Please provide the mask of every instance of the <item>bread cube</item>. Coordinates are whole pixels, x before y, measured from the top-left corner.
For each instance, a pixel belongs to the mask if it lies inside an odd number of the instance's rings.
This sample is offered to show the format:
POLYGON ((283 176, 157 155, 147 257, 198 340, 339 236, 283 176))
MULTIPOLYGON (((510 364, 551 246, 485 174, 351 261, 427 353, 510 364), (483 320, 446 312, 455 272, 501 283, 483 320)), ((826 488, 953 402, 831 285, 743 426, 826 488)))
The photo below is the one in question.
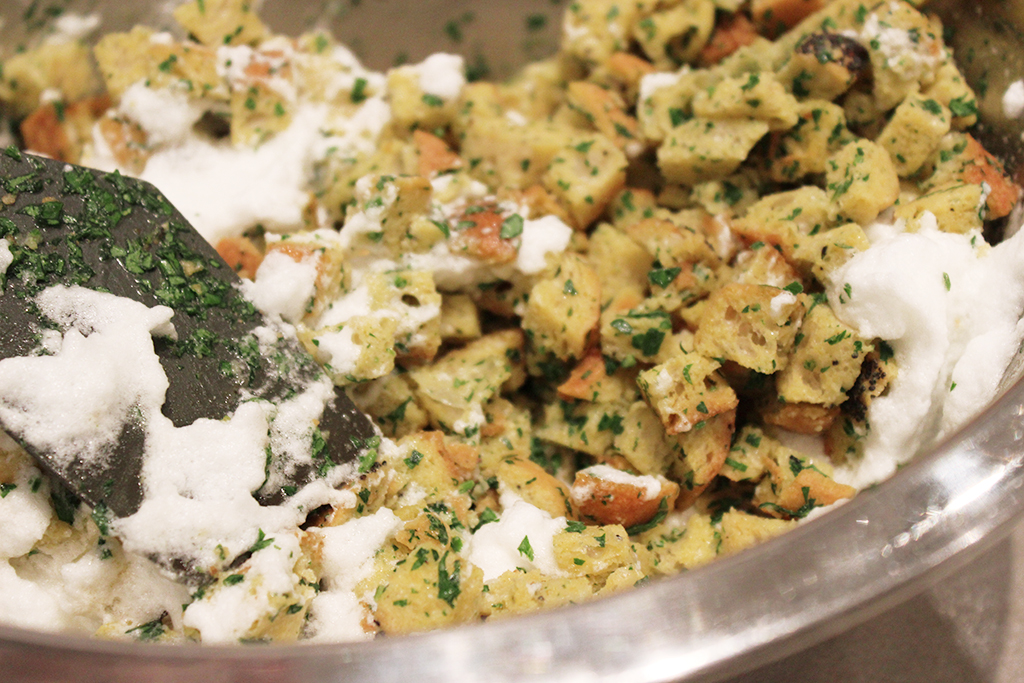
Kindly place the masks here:
POLYGON ((696 353, 678 356, 638 374, 637 383, 645 399, 661 420, 667 434, 678 434, 689 431, 699 424, 716 415, 733 410, 739 404, 736 394, 717 371, 720 365, 717 361, 696 353))
POLYGON ((637 390, 634 377, 627 369, 621 368, 609 374, 609 368, 600 349, 595 348, 591 350, 583 360, 573 368, 568 379, 557 387, 559 397, 566 400, 573 399, 603 404, 630 402, 637 398, 637 390))
POLYGON ((489 620, 533 612, 540 609, 579 603, 594 598, 594 586, 591 580, 585 576, 568 577, 547 575, 536 569, 529 570, 507 571, 488 582, 482 595, 481 615, 489 620))
POLYGON ((657 155, 658 165, 668 182, 686 185, 692 185, 709 180, 722 179, 735 172, 747 157, 754 146, 769 130, 768 124, 762 121, 750 120, 717 120, 693 118, 672 129, 665 141, 658 149, 657 155))
POLYGON ((601 317, 600 335, 602 354, 623 361, 630 359, 651 363, 657 358, 666 340, 672 333, 672 323, 668 314, 663 311, 640 308, 622 312, 615 311, 609 308, 601 317))
POLYGON ((641 80, 646 76, 657 72, 656 67, 647 60, 628 52, 619 51, 611 54, 607 61, 592 72, 590 79, 603 86, 613 88, 621 94, 627 105, 631 108, 635 106, 639 91, 641 80))
POLYGON ((565 208, 571 218, 573 227, 583 230, 604 213, 606 206, 625 185, 627 161, 622 151, 607 137, 599 133, 593 135, 575 136, 556 153, 540 182, 565 208))
POLYGON ((607 304, 613 294, 628 289, 642 296, 648 285, 648 274, 655 258, 644 248, 622 231, 607 223, 600 223, 590 235, 588 254, 588 260, 594 268, 601 284, 601 304, 607 304))
POLYGON ((664 70, 675 69, 680 65, 695 61, 710 37, 715 24, 715 4, 710 0, 684 0, 679 3, 646 15, 634 24, 633 37, 647 56, 656 67, 664 70))
POLYGON ((629 31, 638 15, 640 3, 635 0, 591 0, 570 5, 564 15, 561 46, 563 52, 591 66, 595 66, 606 63, 613 53, 629 49, 630 38, 629 31))
POLYGON ((465 342, 479 338, 482 334, 478 310, 471 297, 463 294, 442 294, 441 305, 440 332, 441 339, 446 342, 465 342))
POLYGON ((847 399, 847 393, 859 377, 864 358, 874 347, 850 328, 844 325, 828 305, 819 304, 812 307, 804 316, 804 322, 800 329, 799 341, 795 344, 787 365, 776 379, 777 394, 787 403, 807 402, 828 405, 838 405, 847 399))
POLYGON ((566 92, 566 103, 571 110, 579 114, 589 125, 615 143, 615 145, 632 156, 642 151, 643 146, 639 139, 638 124, 636 118, 625 112, 625 103, 619 95, 594 83, 586 81, 574 81, 568 85, 566 92))
POLYGON ((679 485, 660 476, 638 476, 604 465, 596 465, 577 471, 570 493, 582 520, 599 524, 619 524, 628 529, 635 526, 649 523, 658 516, 662 519, 673 509, 679 492, 679 485))
MULTIPOLYGON (((480 457, 478 449, 472 444, 467 444, 456 436, 450 436, 438 431, 427 431, 420 434, 418 438, 418 443, 425 446, 429 444, 436 449, 450 477, 454 478, 458 484, 471 479, 477 474, 480 463, 480 457)), ((453 504, 452 515, 462 513, 464 517, 469 504, 468 499, 453 504)))
POLYGON ((954 60, 946 58, 934 72, 934 81, 928 85, 922 92, 923 96, 935 100, 951 110, 951 129, 958 131, 963 131, 977 124, 978 107, 975 93, 967 83, 954 60))
POLYGON ((721 532, 717 525, 712 525, 709 514, 697 512, 688 517, 685 523, 663 523, 641 535, 638 543, 634 544, 642 564, 652 576, 673 576, 684 569, 693 569, 708 563, 717 557, 721 544, 721 532))
POLYGON ((654 217, 659 209, 657 199, 651 190, 628 187, 622 190, 613 198, 608 207, 609 218, 613 226, 621 231, 625 231, 628 226, 643 219, 654 217))
MULTIPOLYGON (((88 47, 84 44, 76 41, 56 42, 44 41, 37 47, 14 54, 4 60, 0 72, 0 98, 12 119, 24 117, 40 106, 43 92, 50 89, 57 90, 69 101, 76 101, 95 93, 99 85, 94 73, 88 47)), ((120 65, 123 69, 138 68, 141 73, 146 68, 141 65, 137 67, 123 53, 120 65)), ((101 63, 101 73, 105 79, 114 77, 108 69, 111 65, 109 59, 101 63)), ((139 75, 135 80, 141 79, 144 75, 139 75)))
POLYGON ((394 346, 398 358, 405 361, 420 362, 432 359, 440 346, 440 317, 442 298, 435 288, 432 273, 426 271, 404 270, 369 273, 364 280, 369 292, 371 310, 380 311, 382 315, 395 318, 397 322, 394 339, 394 346))
POLYGON ((502 461, 510 458, 526 459, 530 457, 533 438, 531 416, 528 410, 501 397, 496 397, 484 405, 485 423, 481 428, 481 439, 479 448, 481 473, 487 476, 494 476, 502 461))
POLYGON ((464 164, 461 157, 451 149, 443 139, 431 133, 418 129, 413 132, 412 136, 418 158, 417 165, 417 174, 429 178, 441 173, 452 171, 462 168, 464 164))
POLYGON ((397 323, 395 319, 369 315, 359 315, 335 327, 310 330, 300 327, 299 338, 310 352, 330 375, 335 384, 344 385, 365 381, 388 375, 394 368, 395 355, 394 342, 397 323))
POLYGON ((985 191, 981 185, 971 184, 960 184, 933 191, 915 200, 897 207, 894 217, 906 221, 908 231, 915 232, 920 228, 926 212, 933 216, 940 231, 962 234, 981 229, 984 223, 985 207, 985 191))
POLYGON ((736 510, 729 510, 722 515, 721 526, 721 544, 719 551, 721 555, 730 555, 772 538, 792 529, 796 522, 791 520, 767 518, 736 510))
POLYGON ((823 462, 813 460, 779 444, 764 462, 768 475, 756 488, 753 502, 762 513, 784 519, 797 519, 805 517, 815 508, 830 505, 841 499, 853 497, 857 491, 853 487, 837 482, 831 478, 831 468, 823 462))
POLYGON ((754 243, 758 246, 740 252, 735 259, 735 269, 733 273, 733 281, 742 284, 765 285, 780 288, 794 288, 792 283, 797 283, 802 288, 802 277, 784 258, 779 251, 763 243, 754 243))
MULTIPOLYGON (((256 273, 264 257, 263 250, 247 237, 223 237, 216 245, 216 249, 219 255, 232 270, 241 278, 250 280, 254 279, 256 273)), ((339 264, 339 283, 343 271, 339 264)))
POLYGON ((482 405, 500 392, 502 384, 513 375, 514 365, 521 362, 524 340, 520 330, 507 330, 487 335, 471 342, 464 347, 448 352, 430 365, 414 369, 409 373, 418 402, 430 415, 432 424, 471 438, 478 434, 484 419, 482 405))
POLYGON ((741 76, 725 78, 710 88, 700 91, 694 96, 691 106, 695 116, 710 119, 743 119, 758 120, 767 123, 771 131, 787 130, 796 125, 799 118, 799 103, 771 73, 750 73, 741 76))
POLYGON ((708 488, 721 471, 729 454, 735 427, 736 411, 731 410, 716 415, 707 420, 697 424, 693 429, 676 437, 682 457, 677 457, 670 470, 670 477, 681 484, 680 494, 676 505, 678 509, 686 509, 693 505, 701 494, 708 488))
POLYGON ((979 213, 984 220, 991 220, 1007 216, 1021 196, 1021 187, 1009 177, 1002 163, 987 151, 978 141, 968 134, 950 133, 940 142, 937 150, 922 172, 928 174, 920 183, 920 189, 926 193, 965 184, 986 185, 984 211, 979 213))
POLYGON ((680 131, 676 130, 692 119, 691 100, 701 89, 712 86, 714 81, 706 70, 696 70, 670 74, 660 73, 650 75, 641 81, 637 105, 637 116, 641 134, 647 140, 654 143, 660 143, 680 131))
POLYGON ((871 59, 873 83, 872 94, 879 112, 886 112, 894 108, 910 93, 934 82, 935 74, 944 57, 941 26, 931 21, 909 3, 878 4, 867 16, 862 33, 862 37, 871 59))
MULTIPOLYGON (((808 50, 799 49, 793 54, 780 71, 778 76, 781 81, 787 85, 793 94, 802 99, 822 101, 833 101, 845 93, 853 84, 859 74, 851 70, 841 62, 830 58, 829 50, 819 52, 812 48, 808 50)), ((806 44, 801 42, 798 48, 806 44)))
POLYGON ((667 473, 676 456, 679 447, 673 438, 666 435, 664 427, 657 413, 645 401, 636 401, 629 406, 618 425, 621 431, 615 435, 613 446, 614 451, 622 455, 637 472, 650 475, 667 473))
POLYGON ((599 457, 611 448, 615 434, 613 429, 621 419, 616 405, 578 401, 559 400, 544 406, 542 419, 535 429, 536 437, 573 450, 599 457))
POLYGON ((94 126, 112 104, 107 96, 95 96, 68 103, 48 103, 40 106, 21 122, 20 129, 25 148, 52 158, 71 163, 79 163, 84 147, 92 142, 94 126))
POLYGON ((884 210, 892 205, 899 196, 899 178, 887 151, 879 144, 862 139, 847 144, 829 158, 826 174, 826 188, 833 207, 832 212, 834 216, 864 225, 870 224, 884 210))
POLYGON ((731 8, 724 7, 722 2, 716 3, 717 8, 730 13, 716 21, 715 28, 708 42, 702 50, 699 57, 700 65, 706 67, 712 66, 720 62, 740 48, 755 43, 759 37, 753 23, 742 13, 737 11, 742 3, 733 2, 731 8))
POLYGON ((347 116, 370 97, 378 94, 385 84, 383 74, 367 78, 357 73, 352 64, 340 59, 339 42, 327 31, 320 28, 299 35, 296 41, 297 51, 289 64, 295 73, 296 94, 304 100, 329 103, 347 116))
POLYGON ((110 149, 113 157, 121 168, 135 175, 141 174, 151 155, 150 151, 147 147, 147 135, 137 123, 107 115, 98 120, 95 129, 110 149))
POLYGON ((930 157, 950 128, 950 111, 937 101, 915 93, 908 96, 897 108, 877 139, 878 143, 888 152, 899 176, 906 177, 914 175, 930 157))
POLYGON ((797 335, 804 312, 802 297, 774 287, 757 285, 729 284, 718 290, 710 296, 695 337, 695 349, 704 356, 734 361, 744 367, 765 374, 772 374, 786 367, 790 350, 797 335))
MULTIPOLYGON (((524 189, 540 182, 553 160, 564 148, 571 132, 555 124, 544 122, 523 123, 518 121, 511 121, 503 114, 486 113, 485 107, 473 106, 462 137, 461 156, 470 165, 472 176, 492 187, 507 187, 524 189)), ((464 101, 463 108, 475 100, 464 101)))
POLYGON ((707 299, 702 299, 679 310, 676 313, 683 321, 688 330, 696 330, 699 326, 701 318, 707 307, 707 299))
POLYGON ((759 199, 758 186, 760 181, 756 173, 746 172, 742 169, 738 173, 721 180, 715 180, 699 183, 693 186, 691 197, 692 201, 698 204, 711 215, 733 217, 741 215, 759 199))
POLYGON ((130 32, 106 34, 94 47, 94 54, 108 91, 116 100, 133 84, 144 81, 152 88, 180 87, 193 96, 226 101, 230 95, 226 81, 217 73, 217 61, 213 48, 193 43, 160 42, 151 40, 154 33, 150 28, 136 26, 130 32))
MULTIPOLYGON (((399 176, 404 170, 402 158, 408 150, 407 144, 391 136, 385 131, 377 140, 377 146, 372 153, 353 155, 329 148, 324 158, 315 166, 316 172, 312 180, 312 186, 318 205, 325 209, 332 221, 345 222, 347 212, 353 206, 357 187, 362 178, 373 175, 399 176)), ((334 134, 344 130, 339 126, 329 125, 324 129, 334 134)))
POLYGON ((869 431, 867 422, 865 418, 843 412, 823 434, 824 452, 836 466, 856 463, 863 457, 866 440, 869 431))
POLYGON ((843 110, 849 126, 858 130, 863 136, 870 137, 877 136, 885 122, 885 112, 879 109, 877 103, 870 93, 859 90, 851 90, 842 100, 843 110))
POLYGON ((335 233, 328 231, 317 231, 283 235, 266 235, 266 253, 277 252, 285 254, 298 263, 311 259, 315 262, 317 271, 314 293, 311 305, 307 306, 305 321, 315 320, 340 296, 348 284, 347 272, 344 263, 344 251, 335 233))
POLYGON ((292 121, 291 110, 292 106, 288 98, 264 82, 256 82, 246 87, 234 89, 231 95, 230 105, 231 117, 231 141, 234 146, 256 147, 277 133, 288 128, 292 121))
POLYGON ((706 214, 698 211, 698 215, 686 216, 692 220, 681 220, 673 221, 666 218, 647 218, 632 224, 625 228, 625 233, 637 243, 643 246, 652 257, 663 267, 674 267, 691 264, 695 262, 703 262, 713 265, 718 265, 719 259, 702 231, 686 223, 702 223, 706 214))
POLYGON ((499 481, 527 502, 547 512, 553 517, 563 516, 569 519, 576 519, 577 515, 571 499, 569 486, 550 474, 542 467, 531 460, 517 459, 509 457, 500 463, 497 470, 497 477, 499 481))
POLYGON ((509 81, 498 86, 499 97, 505 108, 513 110, 521 114, 528 120, 541 120, 552 116, 565 103, 565 89, 567 80, 577 76, 575 64, 571 65, 555 54, 548 58, 530 62, 514 74, 509 81))
MULTIPOLYGON (((386 504, 394 508, 402 507, 401 496, 412 487, 422 493, 423 498, 417 507, 448 499, 458 492, 459 485, 468 478, 472 477, 478 463, 478 455, 475 449, 464 444, 448 444, 440 432, 432 431, 421 431, 405 436, 399 442, 397 455, 389 462, 393 471, 389 477, 386 504)), ((415 541, 411 538, 407 543, 415 541)))
POLYGON ((567 254, 552 277, 541 280, 531 290, 526 312, 521 322, 533 350, 541 354, 552 354, 561 360, 578 359, 583 357, 592 340, 592 335, 600 317, 600 281, 596 272, 582 257, 574 254, 567 254))
POLYGON ((555 558, 560 570, 571 576, 586 576, 598 586, 617 569, 639 564, 626 530, 621 525, 615 524, 598 526, 588 526, 579 530, 575 527, 554 535, 553 540, 555 558))
POLYGON ((391 373, 373 381, 357 385, 348 394, 360 410, 370 415, 386 436, 393 438, 400 438, 420 431, 426 428, 429 422, 426 412, 416 403, 411 384, 405 374, 391 373))
POLYGON ((431 210, 432 187, 428 179, 418 176, 373 175, 361 178, 356 185, 356 203, 348 209, 348 221, 365 228, 354 233, 350 249, 363 249, 374 251, 384 248, 392 257, 407 252, 423 253, 445 236, 443 232, 424 218, 431 210), (425 231, 419 229, 422 221, 429 225, 425 231), (358 216, 355 222, 351 219, 358 216))
POLYGON ((255 44, 267 36, 268 30, 258 16, 258 6, 250 0, 196 0, 178 6, 174 11, 174 17, 189 34, 194 36, 202 43, 210 46, 255 44))
POLYGON ((459 101, 457 97, 442 97, 424 90, 417 65, 408 65, 390 69, 387 78, 387 93, 390 104, 393 124, 400 130, 410 131, 416 128, 431 130, 444 127, 450 124, 455 116, 459 101))
MULTIPOLYGON (((248 602, 251 606, 247 614, 248 624, 236 632, 239 640, 290 642, 298 640, 316 591, 313 585, 317 580, 318 572, 314 571, 315 544, 301 541, 296 532, 275 534, 276 547, 290 550, 290 567, 276 567, 268 571, 268 564, 263 558, 246 555, 242 562, 223 572, 211 582, 204 585, 204 590, 196 594, 194 605, 198 609, 217 610, 221 605, 238 600, 248 602), (234 595, 225 594, 234 586, 234 595), (273 589, 268 589, 267 582, 273 582, 273 589)), ((119 624, 121 628, 109 631, 112 638, 122 638, 132 630, 119 624)), ((171 633, 160 631, 158 635, 165 634, 162 639, 171 642, 171 633)), ((104 626, 113 626, 117 621, 105 620, 104 626)), ((111 557, 105 556, 108 562, 116 561, 111 557)))
POLYGON ((843 109, 833 103, 820 100, 810 100, 799 104, 799 119, 792 129, 773 137, 768 157, 768 171, 772 179, 778 182, 790 183, 798 181, 811 174, 825 173, 828 158, 842 146, 854 138, 846 126, 846 118, 843 109))
POLYGON ((446 552, 440 553, 428 544, 411 549, 402 559, 413 558, 417 561, 400 561, 396 558, 387 558, 386 553, 377 557, 377 564, 384 567, 378 577, 386 589, 375 603, 373 618, 385 633, 411 633, 460 624, 479 619, 482 599, 483 573, 479 568, 452 557, 446 552), (442 578, 448 583, 443 590, 439 584, 442 578))
POLYGON ((648 275, 651 285, 652 294, 645 306, 650 309, 658 309, 673 313, 706 295, 718 287, 722 272, 727 272, 728 268, 713 269, 701 262, 684 263, 680 266, 667 268, 652 268, 648 275))
POLYGON ((777 427, 799 434, 812 435, 819 435, 827 431, 839 416, 841 411, 838 406, 828 406, 812 403, 795 403, 785 402, 780 399, 776 400, 768 400, 758 406, 758 413, 765 425, 777 427))
POLYGON ((827 276, 859 252, 867 249, 871 245, 861 226, 855 223, 849 223, 832 229, 818 232, 802 238, 792 257, 792 262, 805 273, 810 273, 822 283, 827 282, 827 276))
POLYGON ((738 433, 720 472, 720 475, 734 482, 759 482, 765 473, 764 458, 768 456, 771 448, 771 441, 759 426, 747 424, 738 433))
POLYGON ((798 24, 805 18, 820 9, 827 3, 823 0, 752 0, 751 5, 751 13, 755 23, 763 33, 772 36, 779 35, 798 24))

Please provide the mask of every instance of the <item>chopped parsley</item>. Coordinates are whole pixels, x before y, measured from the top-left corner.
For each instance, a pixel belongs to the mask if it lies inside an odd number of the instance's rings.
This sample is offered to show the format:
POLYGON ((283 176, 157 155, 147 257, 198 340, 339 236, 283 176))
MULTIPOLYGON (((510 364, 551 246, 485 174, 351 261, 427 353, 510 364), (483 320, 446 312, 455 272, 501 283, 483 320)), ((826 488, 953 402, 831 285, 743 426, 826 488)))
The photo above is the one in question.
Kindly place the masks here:
POLYGON ((532 562, 534 559, 534 551, 530 543, 528 536, 524 536, 517 549, 520 554, 524 556, 532 562))
POLYGON ((504 219, 501 226, 499 234, 501 239, 511 239, 522 234, 524 226, 524 220, 522 216, 518 214, 513 214, 504 219))
POLYGON ((446 564, 449 553, 447 551, 439 561, 438 568, 438 598, 448 603, 452 608, 461 591, 460 584, 461 561, 455 559, 451 572, 448 571, 446 564))

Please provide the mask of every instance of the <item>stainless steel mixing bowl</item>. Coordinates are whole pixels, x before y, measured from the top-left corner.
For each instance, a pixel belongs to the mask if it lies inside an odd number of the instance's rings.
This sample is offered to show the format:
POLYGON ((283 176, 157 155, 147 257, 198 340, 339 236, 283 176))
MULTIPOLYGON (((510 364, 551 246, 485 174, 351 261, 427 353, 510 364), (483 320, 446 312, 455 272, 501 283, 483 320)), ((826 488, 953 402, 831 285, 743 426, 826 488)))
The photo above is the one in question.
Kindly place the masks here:
MULTIPOLYGON (((1005 535, 1024 512, 1024 387, 1018 362, 1005 379, 1006 393, 985 412, 939 448, 921 456, 888 481, 782 537, 709 566, 600 601, 527 616, 415 636, 382 638, 370 643, 304 646, 174 647, 134 645, 0 627, 0 680, 24 682, 78 681, 82 683, 132 681, 276 682, 389 681, 624 681, 715 680, 782 657, 842 631, 889 608, 970 560, 1005 535)), ((264 14, 279 31, 296 32, 320 21, 363 54, 371 67, 386 67, 399 55, 416 60, 435 50, 461 51, 475 64, 505 74, 516 63, 554 49, 561 6, 557 0, 474 2, 442 0, 335 0, 308 3, 268 0, 264 14)), ((1022 159, 1019 125, 1003 120, 999 99, 1007 83, 1024 75, 1024 41, 1015 27, 1024 16, 1022 2, 960 3, 953 0, 935 6, 956 30, 951 39, 959 54, 976 54, 965 68, 970 80, 989 84, 982 102, 985 141, 1017 166, 1022 159)), ((170 26, 167 3, 0 0, 0 46, 9 52, 25 39, 27 25, 53 8, 101 12, 104 30, 121 30, 139 21, 170 26)))

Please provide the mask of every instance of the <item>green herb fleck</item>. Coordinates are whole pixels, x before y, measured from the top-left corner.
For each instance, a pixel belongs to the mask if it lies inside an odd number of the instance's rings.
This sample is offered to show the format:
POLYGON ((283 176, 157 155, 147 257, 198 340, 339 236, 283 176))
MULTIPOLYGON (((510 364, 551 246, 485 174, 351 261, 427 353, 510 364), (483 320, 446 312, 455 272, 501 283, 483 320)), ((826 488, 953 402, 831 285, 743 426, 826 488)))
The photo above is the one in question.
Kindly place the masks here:
POLYGON ((681 272, 681 267, 674 267, 666 268, 656 267, 648 272, 648 279, 651 284, 663 288, 667 288, 676 278, 681 272))
POLYGON ((626 530, 627 535, 631 536, 643 533, 652 529, 662 522, 668 516, 667 497, 662 497, 659 503, 658 510, 654 516, 646 522, 629 527, 626 530))
POLYGON ((447 602, 450 606, 454 607, 454 603, 461 591, 460 586, 460 580, 461 562, 457 559, 453 565, 452 571, 449 573, 446 566, 446 561, 448 557, 447 551, 439 562, 438 569, 438 598, 447 602))
POLYGON ((244 574, 238 573, 226 576, 223 580, 223 584, 226 586, 232 586, 238 584, 244 580, 244 574))
POLYGON ((274 542, 274 538, 267 538, 263 530, 258 528, 258 536, 256 541, 248 550, 249 554, 254 553, 267 547, 274 542))
POLYGON ((501 239, 511 239, 522 234, 524 226, 524 220, 522 216, 518 214, 513 214, 505 218, 501 226, 499 235, 501 239))
POLYGON ((527 535, 523 539, 517 549, 521 555, 527 557, 530 561, 534 561, 534 552, 527 535))
POLYGON ((129 629, 124 633, 129 634, 135 633, 140 641, 150 641, 159 639, 164 634, 165 630, 162 620, 163 617, 161 617, 145 623, 139 626, 129 629))
POLYGON ((353 103, 361 103, 367 99, 366 89, 368 85, 368 81, 364 78, 360 77, 355 79, 351 93, 350 98, 353 103))
POLYGON ((409 457, 405 458, 404 462, 407 468, 412 469, 414 468, 423 460, 424 456, 420 451, 413 449, 409 457))
POLYGON ((973 98, 969 99, 967 95, 965 95, 952 100, 949 104, 949 108, 953 115, 957 117, 966 117, 978 114, 977 103, 973 98))

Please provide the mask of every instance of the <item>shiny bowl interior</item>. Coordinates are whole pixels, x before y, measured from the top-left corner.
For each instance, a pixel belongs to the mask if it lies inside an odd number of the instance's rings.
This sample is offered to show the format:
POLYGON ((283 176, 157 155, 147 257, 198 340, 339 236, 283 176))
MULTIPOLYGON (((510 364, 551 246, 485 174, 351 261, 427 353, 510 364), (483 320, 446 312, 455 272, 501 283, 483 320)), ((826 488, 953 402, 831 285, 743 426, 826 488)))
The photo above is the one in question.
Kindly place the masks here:
MULTIPOLYGON (((0 678, 6 681, 307 681, 525 681, 627 681, 712 680, 741 672, 809 646, 889 608, 970 559, 1006 534, 1024 512, 1024 357, 1020 354, 1004 380, 1004 395, 945 444, 921 456, 890 479, 835 510, 775 540, 703 568, 600 601, 517 618, 415 636, 382 638, 368 643, 304 646, 202 647, 143 646, 0 627, 0 678)), ((357 51, 372 68, 384 68, 402 59, 417 61, 433 51, 459 52, 494 76, 508 75, 516 64, 554 51, 563 5, 553 0, 525 0, 515 3, 456 0, 328 0, 324 3, 268 0, 262 13, 276 31, 290 33, 324 25, 357 51)), ((1004 119, 999 98, 1008 83, 1024 75, 1024 2, 961 3, 949 0, 932 5, 955 30, 950 39, 959 57, 973 50, 979 57, 963 66, 970 81, 989 83, 980 101, 983 122, 979 135, 1015 169, 1024 161, 1020 124, 1004 119)), ((43 30, 49 7, 85 13, 100 11, 103 31, 126 29, 137 22, 170 27, 170 3, 0 0, 0 52, 8 53, 43 30)))

